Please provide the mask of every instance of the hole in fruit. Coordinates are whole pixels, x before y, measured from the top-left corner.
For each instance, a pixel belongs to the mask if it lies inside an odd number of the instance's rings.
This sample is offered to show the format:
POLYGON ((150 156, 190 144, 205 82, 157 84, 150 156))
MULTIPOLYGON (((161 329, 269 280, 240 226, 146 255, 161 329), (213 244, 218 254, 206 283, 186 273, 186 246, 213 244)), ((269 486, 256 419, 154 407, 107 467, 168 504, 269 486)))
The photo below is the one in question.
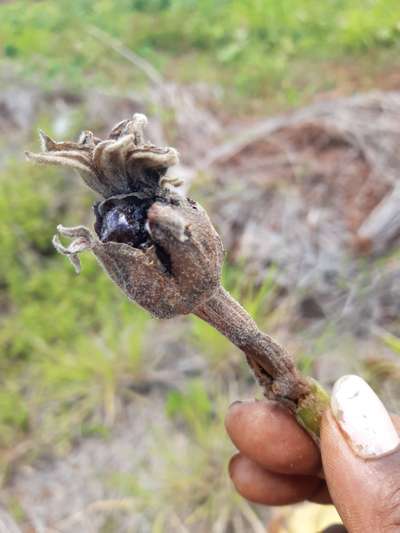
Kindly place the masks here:
POLYGON ((123 198, 111 198, 101 204, 101 210, 97 204, 94 208, 96 217, 95 230, 98 236, 102 242, 115 242, 128 244, 134 247, 139 247, 146 244, 150 239, 145 227, 147 211, 154 200, 146 200, 137 198, 136 196, 131 195, 123 198))
MULTIPOLYGON (((146 228, 147 214, 148 210, 155 200, 155 198, 142 199, 134 195, 129 195, 122 197, 114 197, 100 203, 94 205, 94 211, 96 218, 94 228, 99 238, 102 242, 109 242, 124 243, 136 248, 142 248, 153 243, 149 234, 146 228)), ((171 261, 167 252, 158 244, 154 243, 157 256, 167 272, 171 274, 171 261)))

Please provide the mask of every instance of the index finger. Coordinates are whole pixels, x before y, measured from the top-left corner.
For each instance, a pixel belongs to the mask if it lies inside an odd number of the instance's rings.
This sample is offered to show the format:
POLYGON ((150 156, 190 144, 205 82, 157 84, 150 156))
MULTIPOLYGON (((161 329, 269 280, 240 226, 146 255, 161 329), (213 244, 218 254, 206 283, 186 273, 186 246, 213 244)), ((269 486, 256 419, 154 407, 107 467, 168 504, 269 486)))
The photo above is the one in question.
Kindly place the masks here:
POLYGON ((237 402, 231 405, 225 420, 226 429, 232 441, 241 453, 269 471, 282 474, 307 475, 317 474, 321 468, 321 460, 319 450, 312 440, 299 425, 291 413, 282 406, 275 402, 264 400, 260 401, 237 402))

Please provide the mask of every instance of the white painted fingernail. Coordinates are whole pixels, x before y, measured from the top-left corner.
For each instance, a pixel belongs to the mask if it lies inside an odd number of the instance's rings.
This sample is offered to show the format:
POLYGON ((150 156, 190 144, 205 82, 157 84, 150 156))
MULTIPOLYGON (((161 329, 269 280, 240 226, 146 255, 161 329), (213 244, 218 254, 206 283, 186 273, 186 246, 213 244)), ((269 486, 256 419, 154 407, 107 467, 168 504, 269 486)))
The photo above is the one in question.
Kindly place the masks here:
POLYGON ((331 399, 331 409, 335 418, 343 432, 347 437, 350 445, 356 455, 366 459, 376 458, 391 452, 400 446, 400 439, 391 419, 382 402, 368 384, 361 378, 355 375, 347 375, 339 379, 334 386, 331 399))

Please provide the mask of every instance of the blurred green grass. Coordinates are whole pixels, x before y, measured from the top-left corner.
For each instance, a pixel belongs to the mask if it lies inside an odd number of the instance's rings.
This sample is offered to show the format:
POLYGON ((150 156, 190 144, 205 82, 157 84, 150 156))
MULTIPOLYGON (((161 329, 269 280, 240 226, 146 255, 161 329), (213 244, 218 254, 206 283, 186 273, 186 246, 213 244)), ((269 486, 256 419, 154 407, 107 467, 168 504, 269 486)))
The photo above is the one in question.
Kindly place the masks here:
POLYGON ((1 175, 2 193, 0 200, 0 238, 2 249, 0 260, 0 299, 2 307, 0 339, 0 365, 3 385, 0 400, 0 445, 9 446, 24 432, 28 432, 43 443, 48 438, 52 445, 65 435, 70 440, 105 421, 112 422, 114 397, 120 380, 130 374, 139 381, 151 365, 141 348, 150 319, 144 311, 126 301, 104 275, 92 257, 84 258, 84 274, 78 277, 69 266, 55 255, 51 245, 51 238, 59 218, 71 221, 71 214, 83 213, 90 205, 90 197, 84 192, 71 198, 66 190, 72 179, 48 169, 26 168, 22 170, 20 164, 11 164, 1 175), (55 418, 73 416, 69 424, 57 422, 55 418))
POLYGON ((117 3, 112 0, 61 2, 43 1, 17 1, 1 6, 0 28, 2 57, 20 65, 24 74, 47 86, 56 83, 76 89, 91 86, 110 86, 122 89, 128 89, 141 83, 136 71, 125 64, 125 60, 96 40, 89 31, 92 26, 98 27, 155 65, 167 78, 188 81, 213 81, 226 86, 228 95, 233 92, 253 96, 279 91, 285 101, 297 104, 302 92, 330 89, 336 78, 335 65, 327 69, 325 63, 346 62, 349 68, 356 68, 357 61, 368 60, 370 69, 374 68, 380 50, 398 49, 400 33, 400 14, 397 0, 331 0, 327 3, 316 0, 284 0, 277 2, 266 0, 224 0, 217 2, 209 0, 122 0, 117 3))

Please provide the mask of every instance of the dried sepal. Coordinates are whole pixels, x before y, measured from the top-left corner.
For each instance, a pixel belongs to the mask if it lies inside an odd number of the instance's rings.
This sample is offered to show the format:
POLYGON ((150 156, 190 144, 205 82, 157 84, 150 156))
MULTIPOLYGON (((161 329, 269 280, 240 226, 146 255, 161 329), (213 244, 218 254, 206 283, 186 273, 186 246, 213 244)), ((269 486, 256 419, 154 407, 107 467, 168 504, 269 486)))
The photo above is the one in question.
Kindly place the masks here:
POLYGON ((42 131, 38 132, 41 140, 42 153, 26 152, 27 158, 37 163, 69 167, 77 170, 87 185, 105 198, 147 188, 153 192, 159 185, 162 178, 163 184, 177 185, 174 178, 170 180, 165 175, 168 168, 178 163, 178 152, 173 148, 169 147, 159 148, 150 143, 145 141, 144 129, 147 124, 147 118, 141 114, 135 114, 131 120, 125 120, 117 124, 112 130, 107 139, 101 140, 89 131, 84 131, 80 136, 78 142, 57 142, 42 131))
POLYGON ((95 240, 89 229, 83 226, 79 226, 68 228, 61 225, 57 225, 57 231, 62 235, 73 238, 75 239, 66 248, 60 241, 58 235, 54 235, 52 241, 53 245, 57 251, 68 258, 74 267, 77 274, 79 274, 81 269, 79 254, 84 251, 92 249, 95 240))

